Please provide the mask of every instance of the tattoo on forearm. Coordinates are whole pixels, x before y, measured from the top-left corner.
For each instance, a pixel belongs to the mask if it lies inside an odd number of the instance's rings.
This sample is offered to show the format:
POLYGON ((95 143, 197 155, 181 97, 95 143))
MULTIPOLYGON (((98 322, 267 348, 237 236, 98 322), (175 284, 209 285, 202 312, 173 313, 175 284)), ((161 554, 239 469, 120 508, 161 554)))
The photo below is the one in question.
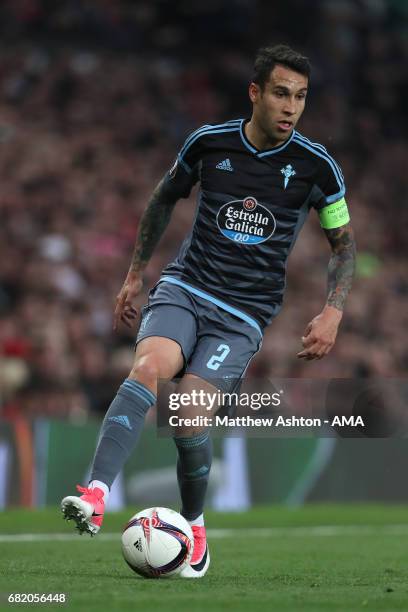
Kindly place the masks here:
POLYGON ((356 249, 353 231, 349 223, 345 226, 331 230, 324 230, 332 248, 332 255, 329 262, 328 271, 328 293, 327 304, 343 311, 347 296, 351 288, 355 270, 356 249))
POLYGON ((130 271, 135 272, 140 272, 146 265, 150 259, 156 246, 160 239, 169 222, 172 212, 177 200, 170 200, 165 196, 163 186, 165 180, 161 180, 154 191, 146 209, 141 218, 134 250, 131 262, 130 271))

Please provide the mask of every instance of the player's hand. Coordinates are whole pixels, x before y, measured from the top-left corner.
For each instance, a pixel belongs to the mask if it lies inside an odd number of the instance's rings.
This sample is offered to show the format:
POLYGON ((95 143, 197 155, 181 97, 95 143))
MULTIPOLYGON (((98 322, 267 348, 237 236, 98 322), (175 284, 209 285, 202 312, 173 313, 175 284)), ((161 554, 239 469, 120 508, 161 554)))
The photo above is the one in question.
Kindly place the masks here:
POLYGON ((121 320, 127 327, 131 328, 137 316, 138 311, 133 304, 142 289, 143 283, 141 276, 135 273, 129 273, 116 299, 116 305, 114 315, 114 320, 113 329, 116 331, 121 320))
POLYGON ((335 342, 339 325, 342 317, 342 312, 336 308, 326 305, 321 314, 312 319, 308 324, 306 328, 305 333, 302 339, 303 350, 297 354, 298 358, 309 360, 319 359, 328 354, 335 342))

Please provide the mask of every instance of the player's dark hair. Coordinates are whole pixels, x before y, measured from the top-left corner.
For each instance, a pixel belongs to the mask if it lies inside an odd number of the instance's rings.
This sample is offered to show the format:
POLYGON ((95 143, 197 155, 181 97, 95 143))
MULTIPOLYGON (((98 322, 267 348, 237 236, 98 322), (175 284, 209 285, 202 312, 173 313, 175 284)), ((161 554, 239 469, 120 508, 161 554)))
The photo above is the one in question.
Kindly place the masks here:
POLYGON ((254 73, 253 82, 257 83, 263 91, 271 72, 277 64, 282 65, 295 71, 307 77, 310 79, 311 68, 310 63, 308 58, 295 51, 287 45, 279 44, 279 45, 263 47, 258 50, 254 65, 254 73))

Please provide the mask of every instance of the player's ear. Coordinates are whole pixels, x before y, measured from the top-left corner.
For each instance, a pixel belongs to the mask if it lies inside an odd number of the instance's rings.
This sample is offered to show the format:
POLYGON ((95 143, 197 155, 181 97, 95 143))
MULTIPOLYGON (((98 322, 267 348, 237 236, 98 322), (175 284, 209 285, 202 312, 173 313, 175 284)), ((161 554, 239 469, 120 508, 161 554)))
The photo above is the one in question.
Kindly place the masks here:
POLYGON ((252 103, 256 102, 258 98, 260 93, 260 89, 259 85, 253 82, 251 82, 249 86, 249 97, 252 103))

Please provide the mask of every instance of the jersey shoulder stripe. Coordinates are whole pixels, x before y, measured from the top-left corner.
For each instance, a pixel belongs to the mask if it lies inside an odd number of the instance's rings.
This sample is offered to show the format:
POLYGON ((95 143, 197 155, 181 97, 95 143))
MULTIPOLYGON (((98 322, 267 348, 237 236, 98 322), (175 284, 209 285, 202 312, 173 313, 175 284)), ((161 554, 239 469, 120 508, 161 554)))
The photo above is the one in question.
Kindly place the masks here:
POLYGON ((239 130, 241 120, 232 120, 227 122, 219 124, 213 124, 205 125, 193 132, 186 140, 179 154, 180 157, 183 157, 192 144, 201 136, 205 134, 212 133, 220 133, 226 131, 234 131, 239 130))
POLYGON ((313 153, 317 156, 325 160, 330 166, 333 171, 336 180, 339 186, 340 190, 344 187, 344 180, 341 172, 338 166, 334 160, 327 152, 323 147, 324 151, 318 148, 308 141, 302 137, 300 139, 297 132, 295 136, 292 141, 305 148, 313 153))
POLYGON ((323 145, 319 143, 313 142, 309 139, 298 132, 296 130, 295 135, 296 137, 304 142, 309 145, 321 151, 321 152, 329 157, 336 167, 339 173, 341 178, 344 180, 344 176, 343 175, 340 167, 334 159, 330 155, 327 150, 323 145))
POLYGON ((184 146, 187 146, 191 140, 198 134, 209 129, 214 129, 239 125, 242 120, 238 119, 236 120, 231 120, 218 124, 206 124, 198 128, 189 135, 185 141, 184 146))

